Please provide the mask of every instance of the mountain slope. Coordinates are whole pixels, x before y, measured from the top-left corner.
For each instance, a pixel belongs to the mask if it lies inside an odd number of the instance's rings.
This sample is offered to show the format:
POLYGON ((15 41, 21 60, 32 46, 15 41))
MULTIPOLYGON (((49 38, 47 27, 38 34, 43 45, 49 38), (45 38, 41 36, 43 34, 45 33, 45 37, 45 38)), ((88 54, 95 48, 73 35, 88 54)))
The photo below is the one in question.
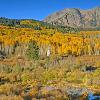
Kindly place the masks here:
POLYGON ((69 9, 65 9, 61 11, 57 12, 53 14, 52 14, 44 19, 44 22, 50 23, 54 25, 60 25, 73 27, 84 28, 96 28, 100 27, 100 7, 96 7, 98 8, 94 8, 89 10, 82 10, 73 8, 69 9))
POLYGON ((74 32, 75 33, 79 31, 77 28, 69 27, 67 27, 59 25, 53 25, 42 21, 31 19, 9 19, 4 17, 0 17, 0 25, 12 27, 21 28, 30 28, 36 30, 49 29, 47 30, 51 29, 55 30, 56 32, 56 30, 63 33, 73 33, 74 32))

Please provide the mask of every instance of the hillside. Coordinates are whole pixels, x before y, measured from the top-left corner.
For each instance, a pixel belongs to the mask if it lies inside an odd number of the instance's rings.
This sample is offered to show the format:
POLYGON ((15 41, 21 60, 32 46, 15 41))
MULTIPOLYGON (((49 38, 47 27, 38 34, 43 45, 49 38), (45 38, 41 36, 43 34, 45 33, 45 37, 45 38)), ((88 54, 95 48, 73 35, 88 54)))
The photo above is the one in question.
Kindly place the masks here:
POLYGON ((73 27, 87 29, 100 29, 100 7, 97 7, 92 9, 86 10, 77 9, 75 8, 65 9, 50 15, 44 19, 44 22, 50 23, 54 25, 60 25, 73 27))
POLYGON ((51 55, 71 55, 75 56, 88 55, 99 55, 100 53, 100 32, 98 31, 83 31, 75 33, 69 34, 71 33, 64 34, 61 32, 57 31, 57 30, 52 28, 50 29, 43 27, 39 27, 39 23, 35 22, 30 23, 30 22, 31 21, 26 20, 19 23, 22 25, 27 25, 27 23, 29 23, 29 24, 28 25, 34 27, 34 25, 37 25, 35 29, 33 28, 28 27, 24 28, 15 27, 7 26, 0 26, 0 58, 3 58, 8 57, 12 55, 22 55, 20 56, 26 55, 26 51, 27 51, 29 47, 29 50, 36 49, 36 51, 29 51, 31 53, 28 55, 32 56, 31 52, 32 53, 33 52, 33 56, 35 55, 36 57, 35 53, 39 53, 37 55, 43 56, 46 57, 46 55, 49 49, 51 55))
POLYGON ((49 29, 53 29, 63 33, 73 33, 74 31, 74 33, 79 31, 79 29, 71 27, 67 27, 60 25, 53 25, 45 22, 32 19, 9 19, 4 17, 0 17, 0 25, 12 27, 21 28, 30 28, 36 30, 49 29))

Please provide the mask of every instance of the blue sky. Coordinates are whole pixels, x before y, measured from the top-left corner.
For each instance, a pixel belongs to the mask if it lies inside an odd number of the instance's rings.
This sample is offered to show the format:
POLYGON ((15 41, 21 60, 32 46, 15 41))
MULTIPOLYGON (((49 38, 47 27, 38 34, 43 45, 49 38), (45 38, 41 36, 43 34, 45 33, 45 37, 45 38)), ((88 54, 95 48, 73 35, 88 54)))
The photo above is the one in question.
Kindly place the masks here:
POLYGON ((24 19, 22 18, 26 19, 24 18, 31 19, 29 18, 34 19, 41 20, 43 19, 50 14, 51 14, 57 11, 61 10, 65 8, 73 8, 88 9, 100 6, 100 0, 0 0, 0 17, 14 18, 19 19, 24 19))

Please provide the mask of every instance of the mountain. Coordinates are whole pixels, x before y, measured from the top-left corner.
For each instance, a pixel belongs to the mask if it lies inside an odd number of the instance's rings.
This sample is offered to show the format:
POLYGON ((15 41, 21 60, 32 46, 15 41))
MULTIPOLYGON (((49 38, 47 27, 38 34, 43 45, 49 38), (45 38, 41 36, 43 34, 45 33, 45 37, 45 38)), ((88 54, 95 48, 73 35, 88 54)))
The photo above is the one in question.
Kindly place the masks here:
POLYGON ((100 7, 98 7, 91 9, 87 10, 83 10, 74 8, 66 9, 63 10, 50 15, 43 20, 45 22, 50 23, 54 25, 60 25, 73 27, 80 28, 100 28, 100 7))

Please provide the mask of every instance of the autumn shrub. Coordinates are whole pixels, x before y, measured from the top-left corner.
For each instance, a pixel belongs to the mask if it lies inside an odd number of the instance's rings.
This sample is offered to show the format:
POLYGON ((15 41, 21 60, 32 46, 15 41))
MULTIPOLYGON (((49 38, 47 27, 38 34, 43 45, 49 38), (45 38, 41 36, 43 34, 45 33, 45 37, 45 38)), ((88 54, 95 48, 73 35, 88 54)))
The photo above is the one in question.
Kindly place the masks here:
POLYGON ((98 60, 95 64, 96 67, 99 68, 100 68, 100 62, 98 60))
POLYGON ((79 95, 78 100, 88 100, 88 94, 89 93, 85 92, 80 96, 79 95))
POLYGON ((70 100, 70 98, 68 94, 59 89, 55 89, 50 91, 49 90, 49 94, 55 98, 55 100, 70 100))
POLYGON ((13 89, 15 85, 9 84, 11 83, 7 83, 5 84, 0 86, 0 94, 11 95, 13 94, 13 89))
POLYGON ((13 95, 9 96, 11 95, 8 96, 4 95, 0 95, 0 100, 25 100, 20 96, 13 95))
POLYGON ((34 81, 34 74, 29 72, 30 71, 26 72, 25 72, 21 74, 21 82, 23 83, 27 83, 32 81, 33 79, 34 81))
POLYGON ((68 73, 66 79, 67 77, 67 81, 71 83, 73 83, 82 84, 83 82, 83 81, 85 74, 84 73, 77 70, 76 70, 72 72, 70 72, 68 73))
POLYGON ((8 73, 12 72, 12 66, 8 65, 0 65, 0 72, 8 73))
POLYGON ((14 67, 13 65, 12 72, 15 73, 20 73, 24 70, 23 69, 20 65, 15 65, 14 67))

